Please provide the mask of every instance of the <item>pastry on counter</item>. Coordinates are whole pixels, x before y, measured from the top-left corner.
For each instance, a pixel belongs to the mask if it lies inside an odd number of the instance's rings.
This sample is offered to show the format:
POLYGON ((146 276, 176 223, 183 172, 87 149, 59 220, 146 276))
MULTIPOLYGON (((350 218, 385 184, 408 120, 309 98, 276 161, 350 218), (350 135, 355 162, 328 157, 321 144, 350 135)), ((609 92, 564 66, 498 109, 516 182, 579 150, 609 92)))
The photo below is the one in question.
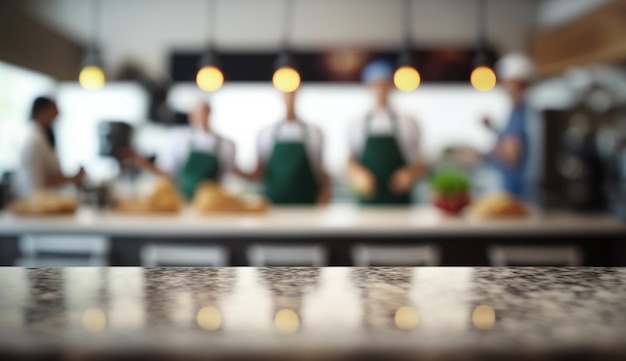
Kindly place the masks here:
POLYGON ((178 213, 181 209, 184 203, 184 201, 171 181, 164 179, 159 179, 156 183, 153 190, 146 197, 136 200, 126 200, 118 202, 115 208, 115 211, 127 213, 178 213))
POLYGON ((513 196, 508 193, 495 193, 483 197, 474 203, 472 210, 472 214, 478 218, 485 219, 498 218, 523 217, 527 215, 528 211, 525 205, 519 201, 513 196))
POLYGON ((46 215, 69 214, 74 213, 78 207, 78 203, 75 199, 64 197, 54 193, 43 191, 37 191, 29 198, 16 200, 9 205, 9 210, 17 214, 30 215, 46 215))
POLYGON ((262 200, 255 202, 246 202, 226 192, 217 184, 213 182, 203 182, 196 190, 193 202, 193 208, 199 213, 262 213, 266 211, 268 207, 267 202, 262 200))

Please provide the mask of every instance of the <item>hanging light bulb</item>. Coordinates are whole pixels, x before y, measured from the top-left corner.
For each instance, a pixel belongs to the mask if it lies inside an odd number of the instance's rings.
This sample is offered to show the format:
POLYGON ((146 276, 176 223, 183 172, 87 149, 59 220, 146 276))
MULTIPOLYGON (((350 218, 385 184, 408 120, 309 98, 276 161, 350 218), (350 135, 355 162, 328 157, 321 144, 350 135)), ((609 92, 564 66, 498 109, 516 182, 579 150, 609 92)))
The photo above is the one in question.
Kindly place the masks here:
POLYGON ((218 90, 222 86, 224 82, 224 78, 223 74, 219 68, 215 66, 203 66, 198 72, 196 76, 196 82, 198 87, 206 92, 210 92, 218 90))
POLYGON ((97 90, 101 89, 104 85, 106 81, 106 77, 104 72, 100 66, 94 65, 87 65, 80 70, 79 77, 79 83, 84 89, 91 90, 97 90))
POLYGON ((487 39, 487 31, 486 27, 487 17, 487 5, 486 0, 478 0, 477 5, 478 35, 477 50, 475 61, 474 60, 475 66, 470 76, 470 84, 476 89, 484 92, 492 90, 495 86, 497 81, 496 75, 492 68, 488 66, 486 47, 487 39))
POLYGON ((286 51, 279 56, 272 79, 273 85, 279 90, 287 93, 296 91, 299 87, 301 83, 301 77, 296 68, 295 62, 292 56, 286 51))
POLYGON ((410 92, 416 89, 420 85, 421 81, 421 77, 419 73, 415 68, 411 66, 406 65, 401 67, 400 67, 395 71, 393 80, 396 87, 400 90, 406 92, 410 92))
POLYGON ((301 80, 300 75, 297 70, 292 67, 284 66, 276 70, 272 78, 273 85, 279 90, 283 92, 293 92, 297 90, 301 84, 301 80))
POLYGON ((219 66, 219 63, 216 56, 212 50, 209 50, 201 59, 199 65, 199 69, 196 75, 196 85, 202 90, 208 92, 212 92, 221 88, 224 82, 224 76, 219 66))
POLYGON ((81 87, 87 90, 99 90, 105 85, 106 79, 105 73, 103 69, 102 64, 96 44, 98 39, 99 24, 100 16, 100 0, 92 0, 92 16, 93 40, 87 51, 83 66, 79 74, 78 80, 81 87))
POLYGON ((213 4, 213 0, 207 0, 209 9, 209 23, 211 24, 212 28, 209 35, 209 44, 207 52, 202 57, 199 62, 198 71, 196 75, 196 84, 202 91, 211 92, 216 91, 221 88, 224 82, 224 75, 220 68, 218 59, 212 47, 213 42, 213 38, 215 35, 215 26, 216 18, 213 4))
POLYGON ((283 40, 282 51, 278 57, 274 68, 275 70, 272 77, 272 82, 275 88, 283 92, 288 93, 296 91, 299 87, 301 83, 301 77, 292 55, 288 50, 289 36, 292 33, 291 28, 293 24, 293 13, 295 0, 284 0, 285 9, 284 13, 283 36, 283 40))
POLYGON ((394 74, 393 79, 394 85, 400 90, 406 92, 414 91, 421 84, 421 76, 415 66, 415 62, 410 50, 413 42, 412 39, 411 12, 411 0, 405 0, 403 4, 404 26, 404 47, 398 62, 398 66, 394 74))
POLYGON ((496 75, 494 71, 490 67, 486 66, 477 66, 472 72, 470 78, 471 83, 474 88, 480 91, 487 91, 491 90, 495 87, 496 83, 496 75))

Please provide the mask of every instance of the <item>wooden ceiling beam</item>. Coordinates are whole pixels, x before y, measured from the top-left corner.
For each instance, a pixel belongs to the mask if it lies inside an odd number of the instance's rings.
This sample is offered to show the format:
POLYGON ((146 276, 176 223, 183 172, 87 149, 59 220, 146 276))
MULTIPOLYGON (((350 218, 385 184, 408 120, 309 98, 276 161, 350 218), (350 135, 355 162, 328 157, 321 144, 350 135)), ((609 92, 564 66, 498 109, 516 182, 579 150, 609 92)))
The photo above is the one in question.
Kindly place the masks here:
POLYGON ((571 67, 600 63, 617 63, 626 61, 626 0, 615 0, 604 5, 584 16, 558 28, 538 35, 532 43, 531 51, 534 56, 541 76, 554 76, 559 74, 571 67))

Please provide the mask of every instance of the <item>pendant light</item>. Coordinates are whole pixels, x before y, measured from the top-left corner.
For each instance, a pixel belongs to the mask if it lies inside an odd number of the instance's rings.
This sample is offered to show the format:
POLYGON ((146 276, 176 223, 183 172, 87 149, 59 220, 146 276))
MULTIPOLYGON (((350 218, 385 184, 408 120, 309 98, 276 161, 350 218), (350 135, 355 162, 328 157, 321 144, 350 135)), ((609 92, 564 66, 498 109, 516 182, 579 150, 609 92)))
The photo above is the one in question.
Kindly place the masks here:
POLYGON ((102 88, 106 81, 106 77, 102 68, 102 64, 99 52, 97 46, 99 36, 100 24, 100 0, 91 0, 92 24, 92 32, 93 38, 87 49, 87 53, 84 60, 82 69, 79 74, 79 83, 84 89, 91 90, 97 90, 102 88))
POLYGON ((403 0, 403 5, 402 9, 403 13, 404 37, 404 42, 401 54, 398 61, 398 66, 394 74, 393 80, 396 87, 401 91, 408 92, 415 90, 420 85, 421 79, 420 74, 416 68, 415 61, 411 53, 413 45, 412 33, 411 0, 403 0))
POLYGON ((493 89, 496 84, 496 75, 494 71, 487 63, 487 56, 486 52, 487 40, 487 0, 477 0, 477 14, 478 30, 477 53, 474 62, 474 68, 470 76, 470 82, 474 88, 480 91, 488 91, 493 89))
POLYGON ((272 79, 273 85, 279 90, 286 93, 293 92, 298 89, 301 83, 301 78, 296 66, 295 60, 289 49, 289 33, 291 35, 293 18, 293 7, 296 0, 284 0, 285 9, 283 27, 283 43, 281 47, 281 52, 278 57, 275 66, 275 70, 272 79))
POLYGON ((216 14, 214 0, 207 0, 209 16, 209 25, 210 29, 207 49, 201 58, 198 67, 199 69, 196 75, 196 83, 199 88, 207 92, 212 92, 220 89, 224 82, 224 76, 220 68, 218 59, 214 49, 214 42, 217 17, 214 15, 216 14))

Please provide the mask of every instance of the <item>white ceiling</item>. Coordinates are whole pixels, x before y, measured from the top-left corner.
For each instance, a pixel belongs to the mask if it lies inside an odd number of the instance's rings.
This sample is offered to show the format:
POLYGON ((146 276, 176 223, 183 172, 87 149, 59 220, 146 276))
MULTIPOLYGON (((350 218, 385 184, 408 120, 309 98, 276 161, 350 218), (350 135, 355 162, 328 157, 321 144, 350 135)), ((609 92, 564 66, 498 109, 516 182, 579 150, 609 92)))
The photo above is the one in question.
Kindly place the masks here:
MULTIPOLYGON (((152 75, 167 73, 168 55, 172 49, 201 49, 208 38, 208 13, 207 0, 101 0, 102 46, 106 67, 114 71, 125 61, 130 59, 140 62, 152 75)), ((358 47, 382 47, 392 49, 401 43, 402 2, 398 0, 295 0, 295 23, 292 38, 296 48, 358 47)), ((281 39, 283 0, 215 0, 217 10, 217 49, 276 49, 281 39)), ((475 0, 415 0, 413 8, 414 35, 418 43, 444 45, 471 45, 476 38, 475 0)), ((491 40, 501 51, 522 50, 537 20, 538 0, 494 0, 489 3, 489 16, 488 26, 491 40)), ((44 23, 81 42, 86 42, 91 35, 89 0, 21 0, 29 12, 44 23)))

